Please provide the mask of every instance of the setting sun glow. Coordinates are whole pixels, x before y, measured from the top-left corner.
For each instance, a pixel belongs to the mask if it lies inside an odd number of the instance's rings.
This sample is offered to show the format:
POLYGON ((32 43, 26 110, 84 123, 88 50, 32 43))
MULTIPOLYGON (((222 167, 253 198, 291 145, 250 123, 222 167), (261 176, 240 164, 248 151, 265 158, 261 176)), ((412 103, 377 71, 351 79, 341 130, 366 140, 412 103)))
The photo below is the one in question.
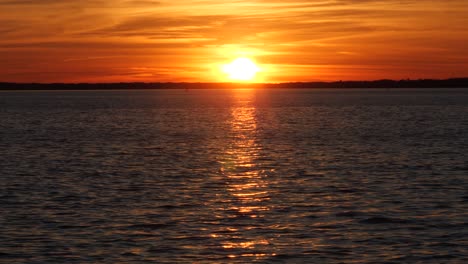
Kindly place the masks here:
POLYGON ((228 75, 229 79, 236 81, 250 81, 254 79, 256 74, 261 70, 251 59, 247 58, 237 58, 230 63, 223 66, 222 69, 223 72, 228 75))
POLYGON ((0 0, 0 82, 39 83, 101 83, 140 82, 209 83, 214 82, 269 83, 311 82, 348 80, 352 81, 390 79, 444 79, 468 76, 468 31, 468 0, 435 1, 429 0, 260 0, 217 1, 213 0, 116 0, 112 1, 96 0, 0 0))

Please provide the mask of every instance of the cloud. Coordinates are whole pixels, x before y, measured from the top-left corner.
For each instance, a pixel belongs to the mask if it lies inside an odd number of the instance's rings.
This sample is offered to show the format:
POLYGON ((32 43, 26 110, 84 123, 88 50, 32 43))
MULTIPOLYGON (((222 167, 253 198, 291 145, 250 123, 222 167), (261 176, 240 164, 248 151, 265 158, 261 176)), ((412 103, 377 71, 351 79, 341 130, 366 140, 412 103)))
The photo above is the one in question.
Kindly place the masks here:
MULTIPOLYGON (((423 62, 429 64, 458 64, 468 57, 467 52, 461 43, 466 43, 468 27, 468 2, 461 0, 315 0, 241 0, 224 2, 211 0, 188 0, 182 1, 154 0, 0 0, 0 53, 5 54, 20 68, 26 57, 21 52, 32 57, 31 61, 75 62, 80 67, 86 67, 86 58, 101 58, 103 62, 118 55, 121 62, 112 59, 112 63, 127 64, 128 68, 139 66, 153 69, 154 74, 159 69, 163 72, 177 64, 190 68, 198 64, 225 59, 236 52, 248 52, 264 62, 277 67, 286 66, 304 69, 304 65, 337 65, 347 69, 356 62, 382 69, 388 66, 394 73, 398 67, 406 70, 405 65, 419 65, 423 62), (155 59, 162 65, 154 67, 155 59)), ((99 66, 112 72, 111 67, 100 61, 99 66)), ((76 70, 75 73, 85 75, 85 70, 76 70)), ((60 71, 60 65, 52 65, 55 70, 60 71)))

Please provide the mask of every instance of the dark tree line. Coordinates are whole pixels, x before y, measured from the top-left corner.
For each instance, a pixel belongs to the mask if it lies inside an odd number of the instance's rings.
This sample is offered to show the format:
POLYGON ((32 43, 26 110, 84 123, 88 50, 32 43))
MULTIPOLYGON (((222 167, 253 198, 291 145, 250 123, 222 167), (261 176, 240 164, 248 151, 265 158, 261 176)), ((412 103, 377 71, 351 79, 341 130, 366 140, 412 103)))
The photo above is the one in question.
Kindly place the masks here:
POLYGON ((139 89, 219 89, 242 88, 267 88, 271 89, 278 88, 302 88, 306 89, 311 88, 382 88, 386 89, 395 88, 468 88, 468 78, 453 78, 442 80, 427 79, 411 80, 386 80, 364 81, 346 81, 324 82, 298 82, 276 83, 182 83, 176 83, 172 82, 168 83, 144 83, 140 82, 134 83, 50 83, 46 84, 42 83, 14 83, 0 82, 0 90, 104 90, 139 89))

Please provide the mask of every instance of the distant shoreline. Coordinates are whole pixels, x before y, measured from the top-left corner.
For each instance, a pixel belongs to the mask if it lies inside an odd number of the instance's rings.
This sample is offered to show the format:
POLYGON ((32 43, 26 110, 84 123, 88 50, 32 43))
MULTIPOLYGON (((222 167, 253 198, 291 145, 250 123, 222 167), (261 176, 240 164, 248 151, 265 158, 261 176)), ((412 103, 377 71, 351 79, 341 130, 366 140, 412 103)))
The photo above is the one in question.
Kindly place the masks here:
POLYGON ((141 89, 145 90, 164 89, 238 89, 247 88, 270 89, 319 89, 342 88, 377 88, 381 89, 406 88, 468 88, 468 77, 466 78, 456 78, 439 80, 433 79, 405 80, 385 80, 363 81, 344 81, 322 82, 296 82, 274 83, 216 83, 163 82, 148 83, 140 82, 112 83, 20 83, 0 82, 0 90, 128 90, 133 89, 137 90, 141 89))

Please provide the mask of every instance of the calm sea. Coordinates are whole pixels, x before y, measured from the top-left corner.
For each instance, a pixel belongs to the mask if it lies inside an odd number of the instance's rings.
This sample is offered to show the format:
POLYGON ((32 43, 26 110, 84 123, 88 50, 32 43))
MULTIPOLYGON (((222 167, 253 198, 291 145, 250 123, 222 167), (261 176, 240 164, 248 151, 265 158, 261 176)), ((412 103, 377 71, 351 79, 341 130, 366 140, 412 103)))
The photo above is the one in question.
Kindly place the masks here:
POLYGON ((105 91, 0 91, 0 263, 432 263, 466 263, 468 257, 468 89, 396 90, 349 89, 345 90, 201 90, 105 91))

